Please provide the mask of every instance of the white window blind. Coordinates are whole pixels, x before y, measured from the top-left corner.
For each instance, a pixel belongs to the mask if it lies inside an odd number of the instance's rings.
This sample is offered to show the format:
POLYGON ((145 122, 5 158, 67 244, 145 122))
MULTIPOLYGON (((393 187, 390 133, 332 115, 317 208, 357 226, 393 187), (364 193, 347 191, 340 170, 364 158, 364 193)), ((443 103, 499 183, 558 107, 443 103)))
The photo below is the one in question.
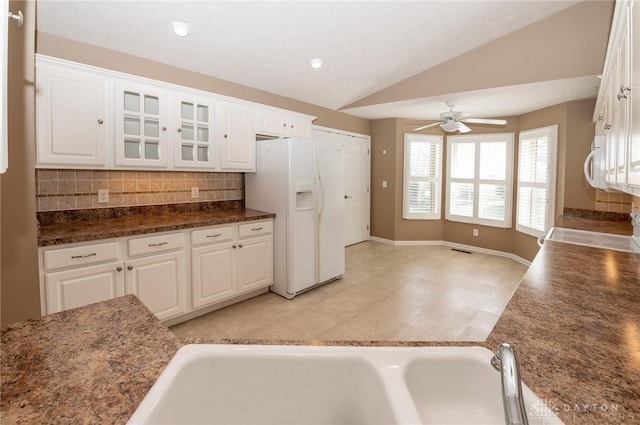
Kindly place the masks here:
POLYGON ((521 132, 519 138, 518 178, 517 199, 517 215, 516 230, 534 236, 541 236, 553 225, 555 189, 555 177, 557 142, 557 125, 521 132))
POLYGON ((447 220, 482 224, 497 227, 511 227, 511 197, 513 162, 513 133, 499 133, 497 134, 471 135, 447 136, 447 156, 448 160, 447 175, 447 204, 445 216, 447 220))
POLYGON ((443 136, 410 134, 406 133, 404 139, 404 170, 403 193, 403 219, 440 219, 441 215, 441 156, 443 136))

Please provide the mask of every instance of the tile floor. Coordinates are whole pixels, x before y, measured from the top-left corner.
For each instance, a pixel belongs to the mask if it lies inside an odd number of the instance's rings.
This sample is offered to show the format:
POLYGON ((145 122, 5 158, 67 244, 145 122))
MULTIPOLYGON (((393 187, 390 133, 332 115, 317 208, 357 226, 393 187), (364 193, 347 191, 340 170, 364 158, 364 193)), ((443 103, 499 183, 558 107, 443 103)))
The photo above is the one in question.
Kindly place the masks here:
POLYGON ((174 326, 170 329, 179 337, 214 338, 358 340, 484 341, 490 332, 528 267, 510 259, 479 253, 468 254, 455 251, 443 246, 394 246, 369 241, 346 248, 346 277, 287 300, 273 293, 268 293, 174 326))

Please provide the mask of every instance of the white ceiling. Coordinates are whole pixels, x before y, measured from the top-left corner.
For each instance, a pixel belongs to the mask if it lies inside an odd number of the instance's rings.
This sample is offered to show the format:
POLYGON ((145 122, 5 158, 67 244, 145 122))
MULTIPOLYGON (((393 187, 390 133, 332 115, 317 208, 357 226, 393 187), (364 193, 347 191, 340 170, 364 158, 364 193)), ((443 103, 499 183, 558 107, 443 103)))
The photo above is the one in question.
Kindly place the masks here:
MULTIPOLYGON (((138 0, 118 1, 71 0, 38 0, 38 31, 146 58, 336 110, 389 86, 577 3, 573 1, 470 0, 462 1, 179 1, 138 0), (187 38, 175 37, 168 28, 171 20, 183 20, 193 23, 193 33, 187 38), (325 65, 316 71, 309 66, 309 59, 322 56, 325 65)), ((446 108, 444 100, 457 100, 459 109, 488 117, 518 114, 565 101, 596 96, 598 82, 594 77, 578 78, 428 98, 349 109, 347 113, 368 118, 400 117, 434 119, 446 108)))

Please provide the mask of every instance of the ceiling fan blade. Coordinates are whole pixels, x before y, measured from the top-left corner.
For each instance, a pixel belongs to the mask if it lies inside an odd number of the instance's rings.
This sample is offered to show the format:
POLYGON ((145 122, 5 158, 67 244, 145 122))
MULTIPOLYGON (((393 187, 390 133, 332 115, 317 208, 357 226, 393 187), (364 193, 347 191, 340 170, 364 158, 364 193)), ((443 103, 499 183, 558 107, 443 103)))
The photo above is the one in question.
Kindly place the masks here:
POLYGON ((468 112, 464 112, 458 111, 453 113, 453 118, 458 121, 462 120, 470 116, 472 114, 468 112))
POLYGON ((463 122, 473 124, 481 124, 500 125, 506 125, 507 121, 503 119, 492 119, 472 118, 467 118, 462 120, 463 122))
POLYGON ((471 131, 471 129, 463 123, 462 122, 458 122, 458 131, 461 133, 467 133, 471 131))
POLYGON ((444 122, 437 122, 435 123, 419 127, 414 129, 413 131, 418 131, 433 127, 439 125, 443 123, 444 122))

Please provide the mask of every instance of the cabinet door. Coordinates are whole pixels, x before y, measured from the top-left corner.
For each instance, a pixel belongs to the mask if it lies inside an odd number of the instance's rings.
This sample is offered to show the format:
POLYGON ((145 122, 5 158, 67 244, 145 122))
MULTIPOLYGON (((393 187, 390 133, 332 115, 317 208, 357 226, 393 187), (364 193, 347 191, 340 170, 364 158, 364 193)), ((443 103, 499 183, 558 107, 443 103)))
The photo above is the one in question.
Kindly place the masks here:
POLYGON ((285 136, 289 134, 287 117, 283 112, 265 109, 257 111, 257 124, 256 133, 275 136, 285 136))
POLYGON ((164 90, 153 87, 121 81, 117 81, 115 95, 115 161, 116 165, 123 166, 163 167, 168 166, 167 131, 167 96, 164 90))
POLYGON ((194 308, 202 307, 231 297, 236 293, 234 284, 235 278, 235 257, 234 253, 236 244, 229 242, 198 247, 191 250, 192 256, 192 300, 194 308))
POLYGON ((181 167, 213 169, 216 154, 214 150, 215 112, 213 102, 208 99, 190 96, 182 96, 176 92, 174 96, 175 149, 174 156, 176 166, 181 167))
POLYGON ((42 65, 37 67, 37 88, 36 92, 37 114, 37 167, 58 166, 85 166, 102 167, 106 166, 106 126, 112 123, 111 117, 106 117, 105 96, 105 79, 92 74, 58 69, 42 65))
POLYGON ((243 293, 271 285, 273 282, 273 242, 272 235, 253 238, 239 241, 237 252, 237 281, 238 293, 243 293))
POLYGON ((312 122, 310 118, 296 116, 294 115, 290 117, 288 125, 289 125, 289 133, 291 137, 303 138, 310 139, 312 136, 312 122))
POLYGON ((640 186, 640 5, 636 2, 630 2, 629 6, 630 10, 630 37, 631 42, 629 59, 630 65, 631 79, 630 90, 628 95, 631 109, 630 118, 630 125, 628 173, 628 184, 636 186, 640 186))
POLYGON ((625 89, 629 83, 628 60, 629 54, 628 49, 629 45, 627 36, 628 34, 628 26, 623 24, 621 42, 616 51, 617 57, 615 61, 617 68, 615 71, 614 76, 616 83, 613 89, 617 103, 615 107, 617 111, 617 126, 616 167, 617 173, 616 180, 618 184, 627 184, 627 167, 630 123, 629 116, 630 109, 628 96, 625 89))
POLYGON ((222 108, 222 128, 221 151, 221 167, 224 170, 239 171, 255 171, 255 157, 256 137, 254 128, 253 109, 241 105, 224 104, 222 108))
POLYGON ((45 273, 44 279, 46 302, 46 313, 50 314, 114 298, 125 294, 124 280, 121 261, 101 265, 84 267, 59 272, 45 273))
POLYGON ((134 294, 161 320, 172 318, 186 312, 186 302, 185 289, 186 285, 185 272, 185 260, 184 251, 169 253, 125 261, 126 275, 125 282, 127 294, 134 294))

